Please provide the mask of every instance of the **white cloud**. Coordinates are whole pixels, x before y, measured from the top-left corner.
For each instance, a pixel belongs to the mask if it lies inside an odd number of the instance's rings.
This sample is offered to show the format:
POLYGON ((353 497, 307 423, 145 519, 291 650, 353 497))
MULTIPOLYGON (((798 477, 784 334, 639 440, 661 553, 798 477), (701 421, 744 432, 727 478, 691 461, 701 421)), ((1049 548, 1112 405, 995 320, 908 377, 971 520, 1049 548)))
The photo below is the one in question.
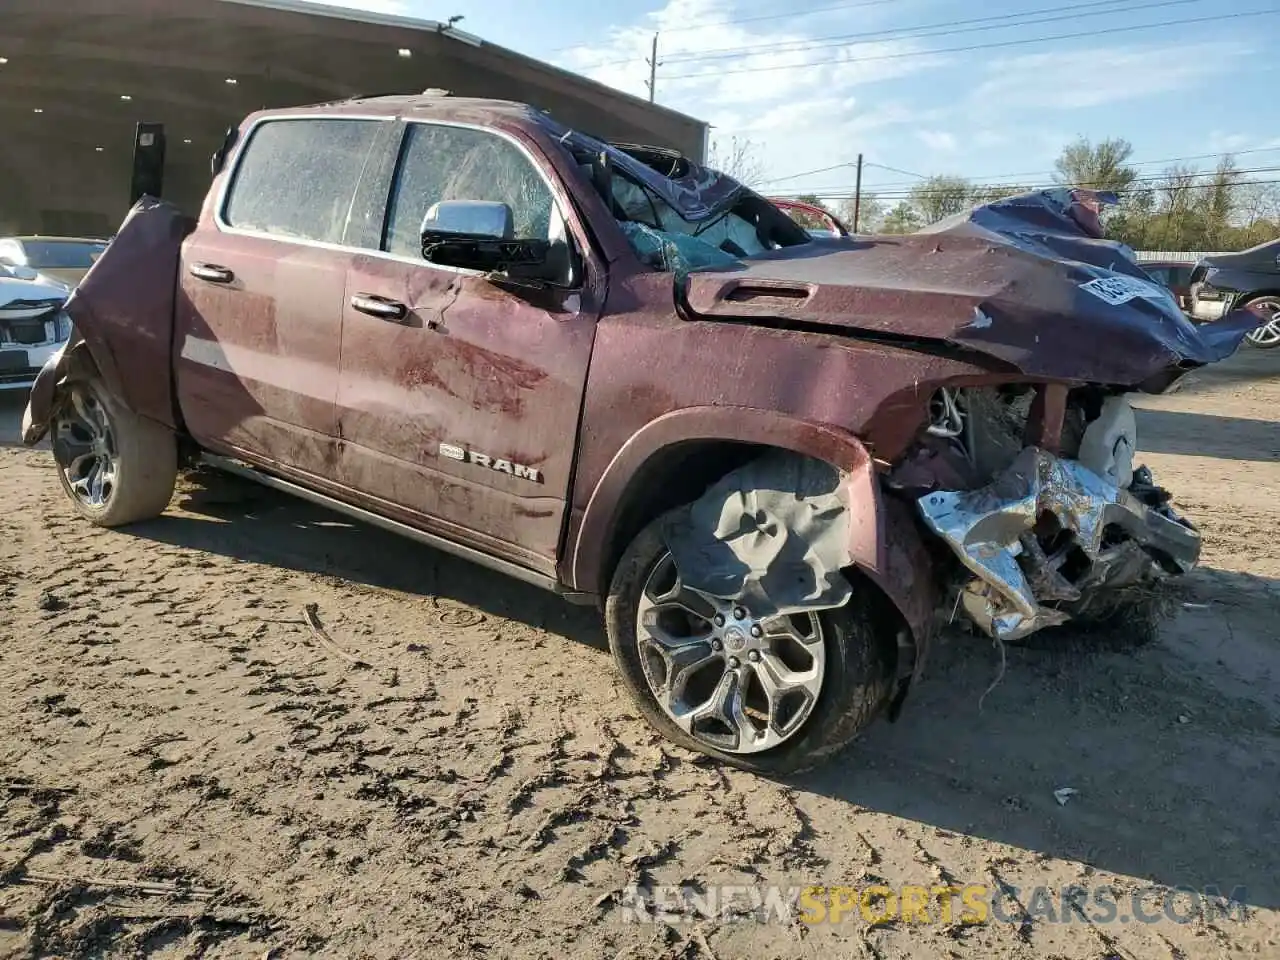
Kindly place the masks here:
POLYGON ((966 111, 973 116, 995 116, 1020 110, 1057 111, 1093 107, 1167 93, 1190 87, 1209 76, 1231 70, 1237 62, 1254 52, 1245 44, 1225 42, 1157 46, 1074 49, 1001 58, 986 63, 987 78, 968 97, 966 111))
MULTIPOLYGON (((859 135, 911 118, 905 107, 863 106, 862 88, 936 67, 945 62, 939 57, 914 55, 925 50, 917 40, 891 40, 798 49, 816 37, 804 28, 805 19, 731 22, 759 14, 760 8, 739 8, 735 0, 668 0, 665 6, 632 25, 616 28, 599 42, 565 52, 561 65, 638 96, 647 96, 648 58, 655 30, 660 41, 657 87, 659 102, 710 121, 714 139, 747 138, 760 146, 760 161, 771 176, 852 159, 859 135), (740 52, 713 59, 691 60, 731 49, 740 52)), ((846 20, 849 32, 876 28, 867 8, 846 20)), ((828 19, 817 36, 836 31, 828 19)))
POLYGON ((952 153, 956 151, 959 145, 955 136, 949 132, 937 130, 922 129, 917 131, 916 136, 928 149, 938 153, 952 153))

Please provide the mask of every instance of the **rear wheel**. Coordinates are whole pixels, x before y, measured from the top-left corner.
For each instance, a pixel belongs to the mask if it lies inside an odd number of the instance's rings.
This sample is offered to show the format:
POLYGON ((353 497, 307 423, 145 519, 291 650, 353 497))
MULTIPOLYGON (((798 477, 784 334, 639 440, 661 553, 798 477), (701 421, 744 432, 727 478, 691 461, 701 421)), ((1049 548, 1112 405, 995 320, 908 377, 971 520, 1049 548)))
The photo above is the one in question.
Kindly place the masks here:
POLYGON ((620 561, 606 604, 606 623, 610 646, 628 691, 650 723, 673 742, 743 768, 770 774, 792 773, 814 766, 849 744, 886 706, 893 691, 895 643, 878 629, 870 608, 857 593, 844 608, 762 618, 741 606, 687 588, 660 536, 660 519, 638 535, 620 561))
POLYGON ((1265 296, 1250 301, 1246 306, 1265 317, 1270 316, 1269 320, 1247 335, 1247 341, 1253 346, 1260 349, 1272 349, 1280 346, 1280 296, 1265 296))
POLYGON ((169 429, 131 413, 94 381, 81 381, 68 386, 69 393, 51 425, 53 451, 63 489, 79 513, 91 522, 104 527, 118 526, 159 516, 171 500, 177 475, 176 437, 169 429))

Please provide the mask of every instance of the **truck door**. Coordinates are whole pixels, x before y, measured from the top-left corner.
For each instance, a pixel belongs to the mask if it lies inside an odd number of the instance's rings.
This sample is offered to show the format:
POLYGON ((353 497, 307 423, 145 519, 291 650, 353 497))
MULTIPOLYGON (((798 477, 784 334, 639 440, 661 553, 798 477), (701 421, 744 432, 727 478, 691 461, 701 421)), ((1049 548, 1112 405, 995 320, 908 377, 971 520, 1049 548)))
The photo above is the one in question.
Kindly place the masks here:
POLYGON ((357 200, 362 179, 387 150, 395 121, 323 116, 268 118, 251 128, 227 178, 225 194, 206 207, 199 226, 183 247, 175 344, 177 397, 187 428, 201 445, 281 470, 331 478, 336 464, 337 422, 335 407, 346 274, 355 247, 377 246, 386 192, 366 211, 357 200))
POLYGON ((355 258, 347 272, 338 391, 339 477, 346 485, 400 508, 411 522, 546 573, 553 573, 569 492, 582 402, 604 278, 603 266, 591 256, 563 189, 529 146, 492 129, 414 121, 406 123, 379 254, 355 258), (477 271, 435 266, 421 258, 421 224, 429 207, 441 200, 501 201, 511 206, 517 237, 552 239, 566 262, 560 289, 518 289, 496 283, 477 271))

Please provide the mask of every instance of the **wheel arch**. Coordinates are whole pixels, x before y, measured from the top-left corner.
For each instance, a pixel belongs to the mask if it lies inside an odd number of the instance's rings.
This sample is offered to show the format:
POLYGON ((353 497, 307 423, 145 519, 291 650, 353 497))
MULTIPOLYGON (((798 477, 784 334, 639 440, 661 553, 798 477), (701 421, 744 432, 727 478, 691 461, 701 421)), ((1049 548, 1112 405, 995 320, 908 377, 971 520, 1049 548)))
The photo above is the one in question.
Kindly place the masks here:
POLYGON ((702 494, 711 483, 768 449, 779 449, 825 461, 841 471, 851 515, 851 550, 857 576, 875 586, 909 636, 907 655, 911 656, 910 673, 917 673, 934 632, 939 595, 928 550, 908 506, 881 492, 870 453, 859 438, 838 428, 772 411, 746 407, 711 406, 682 409, 659 417, 634 434, 618 452, 591 491, 567 559, 565 579, 577 590, 605 596, 618 560, 632 538, 653 518, 702 494))

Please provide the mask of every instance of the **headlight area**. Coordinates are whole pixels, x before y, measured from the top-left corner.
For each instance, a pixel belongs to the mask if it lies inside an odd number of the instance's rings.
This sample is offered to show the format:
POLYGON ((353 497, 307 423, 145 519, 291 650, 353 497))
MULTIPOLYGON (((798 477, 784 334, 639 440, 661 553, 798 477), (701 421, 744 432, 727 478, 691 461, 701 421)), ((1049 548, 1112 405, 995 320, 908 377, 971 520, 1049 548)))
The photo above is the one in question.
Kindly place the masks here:
POLYGON ((54 336, 55 342, 62 343, 66 342, 70 337, 73 327, 72 321, 68 313, 64 310, 60 310, 57 315, 54 321, 54 336))
POLYGON ((958 562, 952 581, 956 596, 953 606, 988 636, 1011 640, 1071 619, 1088 619, 1155 581, 1190 570, 1200 555, 1200 534, 1169 507, 1170 494, 1156 485, 1148 469, 1134 464, 1137 420, 1125 394, 1097 386, 1069 388, 1058 383, 940 389, 932 400, 930 421, 914 447, 885 478, 892 490, 913 501, 926 527, 947 546, 958 562))

